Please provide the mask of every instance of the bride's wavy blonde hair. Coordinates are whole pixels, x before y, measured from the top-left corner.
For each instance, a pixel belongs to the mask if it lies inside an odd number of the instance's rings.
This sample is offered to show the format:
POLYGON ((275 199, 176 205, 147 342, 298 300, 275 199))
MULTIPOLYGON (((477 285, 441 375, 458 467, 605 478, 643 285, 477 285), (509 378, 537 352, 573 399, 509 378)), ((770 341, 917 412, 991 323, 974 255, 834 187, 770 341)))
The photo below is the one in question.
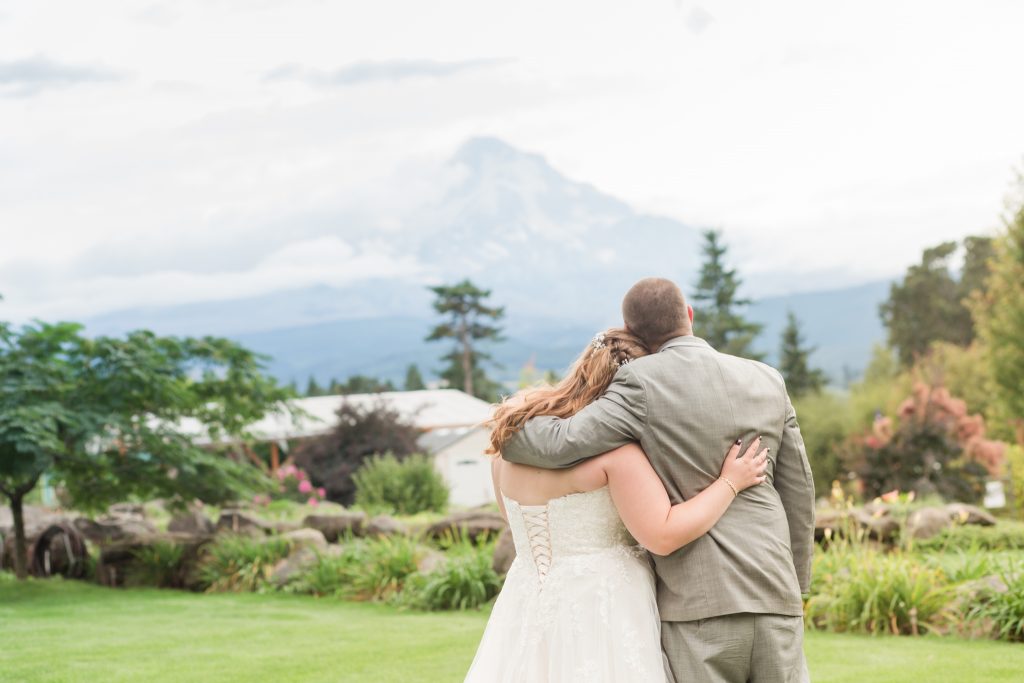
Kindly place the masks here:
POLYGON ((596 336, 575 361, 568 374, 554 386, 540 387, 526 390, 506 400, 498 406, 489 424, 492 428, 490 454, 499 454, 503 446, 530 418, 538 416, 570 417, 598 398, 605 392, 621 365, 651 353, 642 341, 624 328, 612 328, 596 336))

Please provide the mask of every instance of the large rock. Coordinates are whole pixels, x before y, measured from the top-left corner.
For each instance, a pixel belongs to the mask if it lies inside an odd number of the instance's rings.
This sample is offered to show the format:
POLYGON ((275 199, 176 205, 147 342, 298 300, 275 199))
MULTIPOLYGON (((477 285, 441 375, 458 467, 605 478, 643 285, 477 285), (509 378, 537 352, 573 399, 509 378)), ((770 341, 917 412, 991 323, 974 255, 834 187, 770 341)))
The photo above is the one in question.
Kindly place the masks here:
POLYGON ((954 522, 961 524, 965 524, 987 526, 992 526, 996 525, 997 521, 995 517, 986 511, 976 506, 960 503, 952 503, 946 505, 944 508, 954 522))
POLYGON ((953 524, 950 515, 944 508, 927 507, 914 510, 909 516, 907 522, 907 531, 913 539, 927 539, 935 536, 953 524))
POLYGON ((387 515, 378 515, 369 520, 366 524, 364 532, 366 536, 385 536, 406 534, 406 529, 402 524, 393 518, 387 515))
POLYGON ((229 531, 234 533, 247 534, 257 536, 266 535, 274 531, 273 524, 237 509, 229 509, 222 511, 216 525, 217 531, 229 531))
POLYGON ((181 533, 170 533, 136 537, 106 545, 101 549, 96 568, 96 579, 100 584, 110 586, 124 586, 130 579, 137 552, 158 542, 168 542, 182 546, 183 550, 178 568, 163 587, 176 588, 199 588, 197 569, 203 546, 212 538, 208 536, 197 536, 181 533))
POLYGON ((106 515, 95 520, 81 517, 74 520, 74 526, 88 541, 98 544, 122 543, 135 538, 152 536, 158 532, 155 526, 140 516, 112 516, 106 515))
POLYGON ((213 521, 207 517, 198 507, 192 506, 185 511, 174 516, 168 525, 168 531, 176 533, 184 533, 198 536, 203 535, 211 535, 216 531, 216 527, 213 521))
POLYGON ((891 516, 885 511, 878 510, 873 514, 864 509, 855 509, 852 516, 859 528, 867 532, 867 537, 873 540, 889 543, 895 540, 900 530, 900 524, 898 520, 891 516))
MULTIPOLYGON (((269 578, 272 583, 279 587, 286 585, 303 571, 317 562, 319 558, 319 551, 313 547, 303 547, 292 553, 278 562, 272 570, 269 578)), ((320 532, 306 528, 304 531, 320 532)), ((323 545, 326 546, 326 540, 323 545)))
POLYGON ((308 528, 300 528, 281 535, 281 537, 287 540, 294 551, 300 549, 308 548, 319 549, 325 549, 328 543, 323 533, 316 529, 308 528))
POLYGON ((304 518, 302 526, 318 530, 323 534, 327 541, 333 543, 338 541, 339 537, 349 534, 356 536, 363 536, 367 522, 367 516, 363 513, 345 513, 338 515, 310 515, 304 518))
POLYGON ((475 543, 482 536, 494 538, 507 526, 504 519, 499 513, 486 510, 472 510, 453 514, 430 526, 426 532, 429 537, 436 538, 442 538, 447 535, 460 533, 475 543))
POLYGON ((824 540, 834 538, 842 533, 845 528, 845 516, 841 513, 833 509, 818 507, 815 512, 815 521, 814 534, 815 540, 820 542, 824 540))
POLYGON ((417 571, 423 574, 428 574, 441 567, 446 561, 446 556, 442 553, 433 549, 427 549, 419 558, 417 562, 417 571))
POLYGON ((493 570, 500 575, 505 575, 509 570, 516 556, 516 551, 511 531, 506 527, 501 533, 496 544, 492 564, 493 570))
POLYGON ((142 504, 130 503, 117 503, 108 506, 108 516, 113 517, 128 517, 144 519, 145 515, 144 507, 142 504))

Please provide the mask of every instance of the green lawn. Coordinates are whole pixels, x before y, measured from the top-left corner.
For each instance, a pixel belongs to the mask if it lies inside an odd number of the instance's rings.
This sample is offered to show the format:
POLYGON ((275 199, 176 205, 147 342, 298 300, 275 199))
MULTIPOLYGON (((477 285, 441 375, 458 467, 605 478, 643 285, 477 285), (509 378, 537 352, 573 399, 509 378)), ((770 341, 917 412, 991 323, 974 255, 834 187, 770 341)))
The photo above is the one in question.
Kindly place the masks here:
MULTIPOLYGON (((399 612, 388 607, 282 595, 203 595, 143 589, 115 591, 77 582, 33 581, 22 586, 6 578, 0 579, 0 682, 199 682, 208 681, 333 682, 400 682, 461 681, 487 617, 484 613, 417 614, 399 612)), ((806 647, 814 682, 862 682, 1019 681, 1024 670, 1024 645, 931 638, 877 638, 810 633, 806 647)))

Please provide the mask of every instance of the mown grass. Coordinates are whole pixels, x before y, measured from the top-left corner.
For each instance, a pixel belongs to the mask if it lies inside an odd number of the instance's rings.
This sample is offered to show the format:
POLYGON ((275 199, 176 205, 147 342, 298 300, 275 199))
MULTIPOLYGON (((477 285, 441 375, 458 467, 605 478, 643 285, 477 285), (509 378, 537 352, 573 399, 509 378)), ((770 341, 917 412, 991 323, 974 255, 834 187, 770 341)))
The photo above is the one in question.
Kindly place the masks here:
MULTIPOLYGON (((460 681, 471 660, 487 617, 486 612, 440 613, 401 612, 389 606, 276 594, 229 594, 207 595, 149 589, 112 590, 79 582, 33 581, 21 584, 0 577, 0 681, 24 683, 133 682, 231 682, 235 681, 400 683, 460 681)), ((1019 680, 1024 667, 1024 646, 986 641, 962 641, 949 638, 869 637, 811 632, 805 645, 815 683, 892 683, 908 681, 1006 682, 1019 680)))

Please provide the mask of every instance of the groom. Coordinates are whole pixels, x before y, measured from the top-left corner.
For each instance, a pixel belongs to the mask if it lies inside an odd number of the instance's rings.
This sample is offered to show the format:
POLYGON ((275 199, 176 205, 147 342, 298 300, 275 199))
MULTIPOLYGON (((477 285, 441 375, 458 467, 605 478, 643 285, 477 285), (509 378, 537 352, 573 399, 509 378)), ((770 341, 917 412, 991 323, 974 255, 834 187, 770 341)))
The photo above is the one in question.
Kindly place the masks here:
POLYGON ((813 544, 814 487, 799 427, 781 375, 765 364, 720 353, 692 333, 693 312, 679 288, 669 280, 648 277, 632 287, 622 302, 624 325, 656 352, 621 367, 605 395, 570 418, 535 417, 502 448, 502 457, 509 461, 550 469, 566 467, 635 440, 641 444, 675 504, 691 498, 717 480, 722 455, 740 433, 747 443, 759 435, 771 450, 767 483, 742 491, 711 532, 666 557, 654 556, 666 665, 678 683, 784 683, 809 681, 803 650, 802 593, 808 592, 813 544))

